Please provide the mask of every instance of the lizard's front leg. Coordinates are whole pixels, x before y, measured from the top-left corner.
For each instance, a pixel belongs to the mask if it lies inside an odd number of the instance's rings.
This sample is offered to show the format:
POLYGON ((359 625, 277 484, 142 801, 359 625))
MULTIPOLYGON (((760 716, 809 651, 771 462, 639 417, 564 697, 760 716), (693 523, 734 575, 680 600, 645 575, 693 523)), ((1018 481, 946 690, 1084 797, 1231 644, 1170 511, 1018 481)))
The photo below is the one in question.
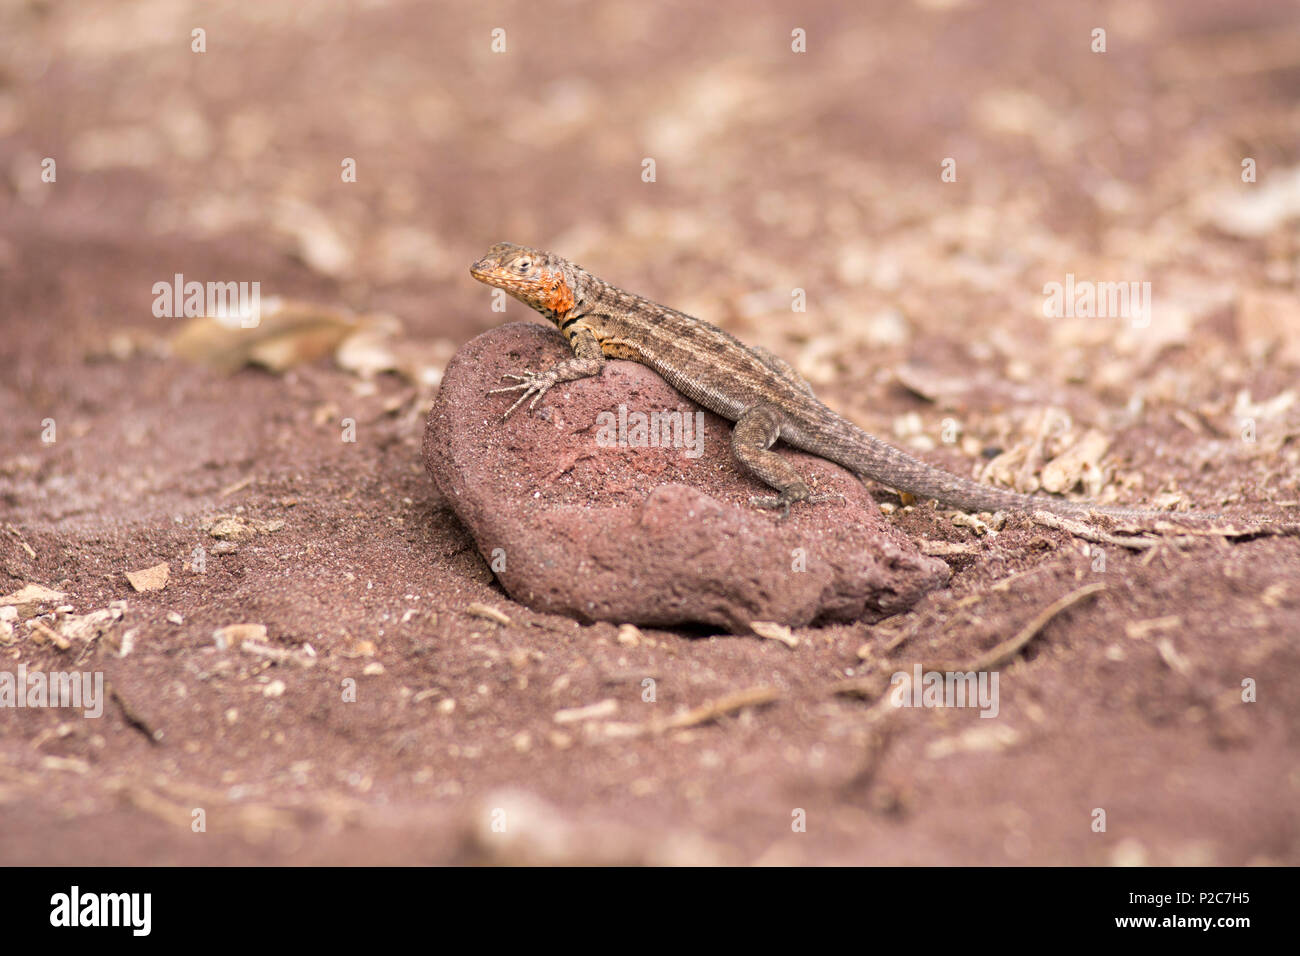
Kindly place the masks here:
POLYGON ((544 372, 527 371, 522 374, 506 374, 505 377, 518 380, 518 384, 491 390, 489 394, 518 391, 523 393, 503 416, 503 422, 522 404, 531 397, 528 410, 533 410, 547 391, 556 384, 597 375, 602 371, 606 359, 598 341, 590 329, 576 328, 569 338, 575 354, 544 372))
POLYGON ((799 501, 818 502, 844 499, 840 494, 813 494, 796 469, 784 458, 770 449, 779 437, 781 420, 779 412, 771 405, 758 405, 744 412, 736 422, 732 435, 731 443, 734 456, 745 470, 779 492, 778 496, 751 497, 751 504, 758 507, 782 509, 782 518, 788 516, 791 505, 799 501))

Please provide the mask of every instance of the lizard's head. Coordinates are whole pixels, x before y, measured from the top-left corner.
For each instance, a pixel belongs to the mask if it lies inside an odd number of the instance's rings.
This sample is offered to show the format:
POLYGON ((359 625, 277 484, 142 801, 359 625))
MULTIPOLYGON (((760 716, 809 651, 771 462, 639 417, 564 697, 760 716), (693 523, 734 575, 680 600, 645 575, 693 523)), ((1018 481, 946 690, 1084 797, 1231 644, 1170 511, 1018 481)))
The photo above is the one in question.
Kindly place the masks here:
POLYGON ((552 318, 567 312, 574 304, 573 280, 568 274, 567 263, 559 257, 543 251, 510 243, 494 244, 482 258, 470 266, 471 275, 480 282, 503 290, 533 308, 552 318))

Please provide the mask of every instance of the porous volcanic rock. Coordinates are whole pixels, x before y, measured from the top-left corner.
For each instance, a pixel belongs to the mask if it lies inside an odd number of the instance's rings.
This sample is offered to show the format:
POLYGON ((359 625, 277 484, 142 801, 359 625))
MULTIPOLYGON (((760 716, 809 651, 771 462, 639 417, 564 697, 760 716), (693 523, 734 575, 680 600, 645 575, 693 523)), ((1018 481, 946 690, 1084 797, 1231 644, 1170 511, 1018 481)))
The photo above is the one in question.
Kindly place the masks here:
POLYGON ((906 536, 886 522, 855 475, 829 462, 788 448, 783 449, 816 492, 840 492, 845 501, 795 505, 787 519, 750 505, 749 498, 772 492, 740 471, 729 450, 731 423, 688 401, 653 371, 636 363, 610 360, 600 376, 556 385, 530 414, 525 404, 504 423, 501 418, 516 394, 487 395, 489 390, 509 383, 503 374, 544 369, 572 353, 555 329, 518 322, 486 332, 464 345, 448 366, 425 430, 424 461, 437 487, 466 528, 510 597, 529 606, 582 619, 664 626, 698 622, 744 632, 751 621, 773 621, 795 626, 829 620, 876 619, 904 610, 950 577, 946 563, 920 554, 906 536), (637 414, 682 412, 685 423, 675 447, 638 446, 637 414))

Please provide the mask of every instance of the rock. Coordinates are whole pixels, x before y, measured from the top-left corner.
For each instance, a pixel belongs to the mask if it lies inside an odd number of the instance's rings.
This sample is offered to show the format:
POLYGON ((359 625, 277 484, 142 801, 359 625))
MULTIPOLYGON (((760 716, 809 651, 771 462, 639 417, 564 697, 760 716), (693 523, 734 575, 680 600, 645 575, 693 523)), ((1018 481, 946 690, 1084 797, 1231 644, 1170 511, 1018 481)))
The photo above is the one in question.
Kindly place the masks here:
POLYGON ((89 643, 109 630, 115 623, 123 618, 127 608, 127 602, 123 600, 110 602, 107 608, 81 615, 69 615, 60 622, 60 631, 64 637, 89 643))
POLYGON ((169 579, 169 565, 165 562, 145 569, 125 572, 127 579, 136 592, 140 592, 160 590, 166 587, 169 579))
POLYGON ((248 518, 235 514, 221 514, 205 520, 201 524, 201 529, 215 538, 225 541, 241 541, 258 534, 271 533, 281 530, 285 524, 281 518, 267 521, 254 518, 248 518))
POLYGON ((65 597, 65 593, 36 584, 28 584, 20 589, 10 594, 0 597, 0 606, 14 606, 58 603, 65 597))
POLYGON ((432 478, 511 597, 531 607, 593 621, 655 625, 705 623, 744 632, 754 620, 796 626, 822 621, 875 620, 906 609, 950 576, 946 563, 920 554, 906 536, 885 521, 857 477, 832 463, 787 448, 783 450, 816 491, 842 492, 846 501, 796 505, 787 520, 749 505, 749 497, 771 492, 739 469, 730 452, 731 423, 698 408, 644 365, 611 360, 600 377, 557 385, 530 414, 525 405, 502 423, 513 394, 487 395, 508 373, 546 368, 571 353, 554 329, 522 322, 486 332, 465 345, 450 363, 426 426, 423 458, 432 478), (703 421, 698 435, 683 427, 679 447, 633 447, 635 413, 681 411, 691 426, 703 421), (602 426, 620 416, 620 405, 627 410, 626 442, 602 426))

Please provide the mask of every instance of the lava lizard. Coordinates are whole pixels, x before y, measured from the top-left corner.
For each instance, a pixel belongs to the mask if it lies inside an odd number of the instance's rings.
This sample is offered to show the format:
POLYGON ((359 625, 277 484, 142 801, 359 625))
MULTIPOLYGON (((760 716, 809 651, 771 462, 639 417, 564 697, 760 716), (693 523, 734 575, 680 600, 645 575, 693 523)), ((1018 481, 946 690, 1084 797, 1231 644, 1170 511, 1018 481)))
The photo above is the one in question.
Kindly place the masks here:
POLYGON ((789 511, 791 504, 843 498, 839 495, 814 495, 795 467, 770 448, 779 439, 896 490, 966 511, 1047 511, 1064 515, 1086 516, 1096 513, 1124 518, 1219 518, 1225 516, 1104 507, 1056 498, 1022 494, 965 479, 918 460, 857 427, 817 399, 810 385, 785 361, 765 349, 749 346, 712 324, 622 290, 558 255, 510 243, 498 243, 470 267, 473 278, 511 294, 556 324, 575 354, 547 370, 505 376, 518 382, 489 393, 522 391, 502 420, 531 398, 530 411, 554 385, 600 374, 607 358, 626 359, 648 366, 686 397, 735 423, 731 439, 732 452, 743 469, 778 492, 775 496, 750 498, 753 505, 789 511))

